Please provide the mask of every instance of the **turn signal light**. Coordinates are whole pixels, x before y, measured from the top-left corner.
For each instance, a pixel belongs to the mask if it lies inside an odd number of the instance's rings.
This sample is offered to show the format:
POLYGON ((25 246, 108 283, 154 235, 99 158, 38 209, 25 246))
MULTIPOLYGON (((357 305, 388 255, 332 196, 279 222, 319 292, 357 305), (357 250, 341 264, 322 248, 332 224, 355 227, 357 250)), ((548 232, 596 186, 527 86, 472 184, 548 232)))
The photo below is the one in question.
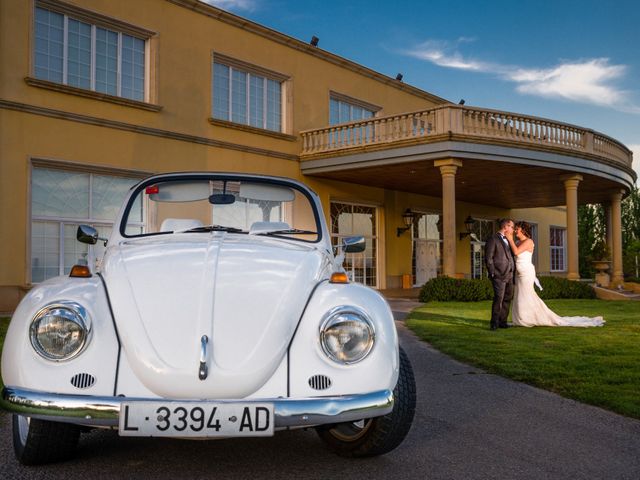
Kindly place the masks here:
POLYGON ((74 265, 72 268, 69 276, 72 277, 76 277, 87 278, 92 277, 92 275, 90 271, 88 266, 84 265, 74 265))
POLYGON ((348 277, 346 273, 342 272, 336 272, 331 275, 330 279, 330 283, 339 283, 344 284, 349 283, 348 277))

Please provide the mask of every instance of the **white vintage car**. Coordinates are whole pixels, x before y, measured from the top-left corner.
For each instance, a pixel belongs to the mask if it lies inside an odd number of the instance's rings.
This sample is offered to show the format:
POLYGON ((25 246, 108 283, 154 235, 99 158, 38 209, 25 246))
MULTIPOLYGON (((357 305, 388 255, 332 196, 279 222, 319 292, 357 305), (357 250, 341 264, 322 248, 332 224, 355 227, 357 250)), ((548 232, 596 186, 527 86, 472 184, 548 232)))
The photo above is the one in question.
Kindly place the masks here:
POLYGON ((117 429, 121 436, 197 438, 271 436, 278 430, 313 427, 333 451, 345 456, 382 455, 398 446, 409 431, 415 410, 415 385, 410 362, 400 348, 390 308, 379 292, 349 281, 342 266, 345 252, 362 252, 365 246, 363 237, 344 238, 334 254, 318 196, 302 184, 288 179, 250 175, 205 173, 178 173, 153 176, 131 188, 107 241, 91 226, 78 227, 79 242, 107 245, 98 268, 77 264, 68 277, 57 277, 34 287, 15 310, 2 353, 3 407, 13 413, 13 441, 17 459, 27 465, 67 459, 74 453, 81 433, 91 428, 117 429))

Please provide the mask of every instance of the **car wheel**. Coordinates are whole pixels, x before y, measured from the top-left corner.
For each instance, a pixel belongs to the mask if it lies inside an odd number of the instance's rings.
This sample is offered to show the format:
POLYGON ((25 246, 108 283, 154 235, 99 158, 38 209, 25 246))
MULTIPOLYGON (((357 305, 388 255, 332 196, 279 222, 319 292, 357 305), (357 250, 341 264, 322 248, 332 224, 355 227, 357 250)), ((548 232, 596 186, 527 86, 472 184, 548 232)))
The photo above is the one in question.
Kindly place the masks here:
POLYGON ((13 438, 14 450, 17 458, 23 465, 35 465, 65 460, 72 457, 78 443, 81 428, 75 425, 35 419, 15 414, 13 414, 13 438))
POLYGON ((415 412, 416 396, 415 380, 410 362, 404 350, 400 348, 399 354, 400 364, 398 381, 394 390, 394 403, 393 410, 385 416, 346 423, 317 427, 317 432, 331 450, 339 455, 347 457, 363 457, 381 455, 393 450, 404 440, 410 429, 415 412))

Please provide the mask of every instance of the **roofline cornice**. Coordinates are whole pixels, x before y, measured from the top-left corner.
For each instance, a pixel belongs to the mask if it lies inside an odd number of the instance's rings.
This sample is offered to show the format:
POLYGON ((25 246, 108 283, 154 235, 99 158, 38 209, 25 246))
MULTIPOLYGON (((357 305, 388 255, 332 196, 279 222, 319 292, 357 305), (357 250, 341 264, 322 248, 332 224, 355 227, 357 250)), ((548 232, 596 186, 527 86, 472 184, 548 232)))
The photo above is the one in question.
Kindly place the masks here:
POLYGON ((405 92, 439 104, 450 104, 450 101, 380 73, 347 59, 301 41, 287 35, 244 18, 197 0, 166 0, 166 1, 191 10, 268 39, 275 42, 316 57, 333 64, 350 70, 384 84, 405 92))

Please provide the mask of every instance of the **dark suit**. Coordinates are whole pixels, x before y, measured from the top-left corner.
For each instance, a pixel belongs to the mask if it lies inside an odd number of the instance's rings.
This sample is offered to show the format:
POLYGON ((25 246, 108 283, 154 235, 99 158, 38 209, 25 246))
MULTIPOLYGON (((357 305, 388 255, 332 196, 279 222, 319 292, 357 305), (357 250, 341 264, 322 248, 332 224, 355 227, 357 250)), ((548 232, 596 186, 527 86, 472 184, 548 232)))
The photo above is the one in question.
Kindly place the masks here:
POLYGON ((514 256, 507 242, 504 241, 499 233, 495 233, 486 243, 485 248, 485 262, 489 276, 492 282, 494 293, 492 308, 491 323, 492 328, 502 327, 506 326, 510 303, 513 297, 514 288, 515 262, 514 256))

